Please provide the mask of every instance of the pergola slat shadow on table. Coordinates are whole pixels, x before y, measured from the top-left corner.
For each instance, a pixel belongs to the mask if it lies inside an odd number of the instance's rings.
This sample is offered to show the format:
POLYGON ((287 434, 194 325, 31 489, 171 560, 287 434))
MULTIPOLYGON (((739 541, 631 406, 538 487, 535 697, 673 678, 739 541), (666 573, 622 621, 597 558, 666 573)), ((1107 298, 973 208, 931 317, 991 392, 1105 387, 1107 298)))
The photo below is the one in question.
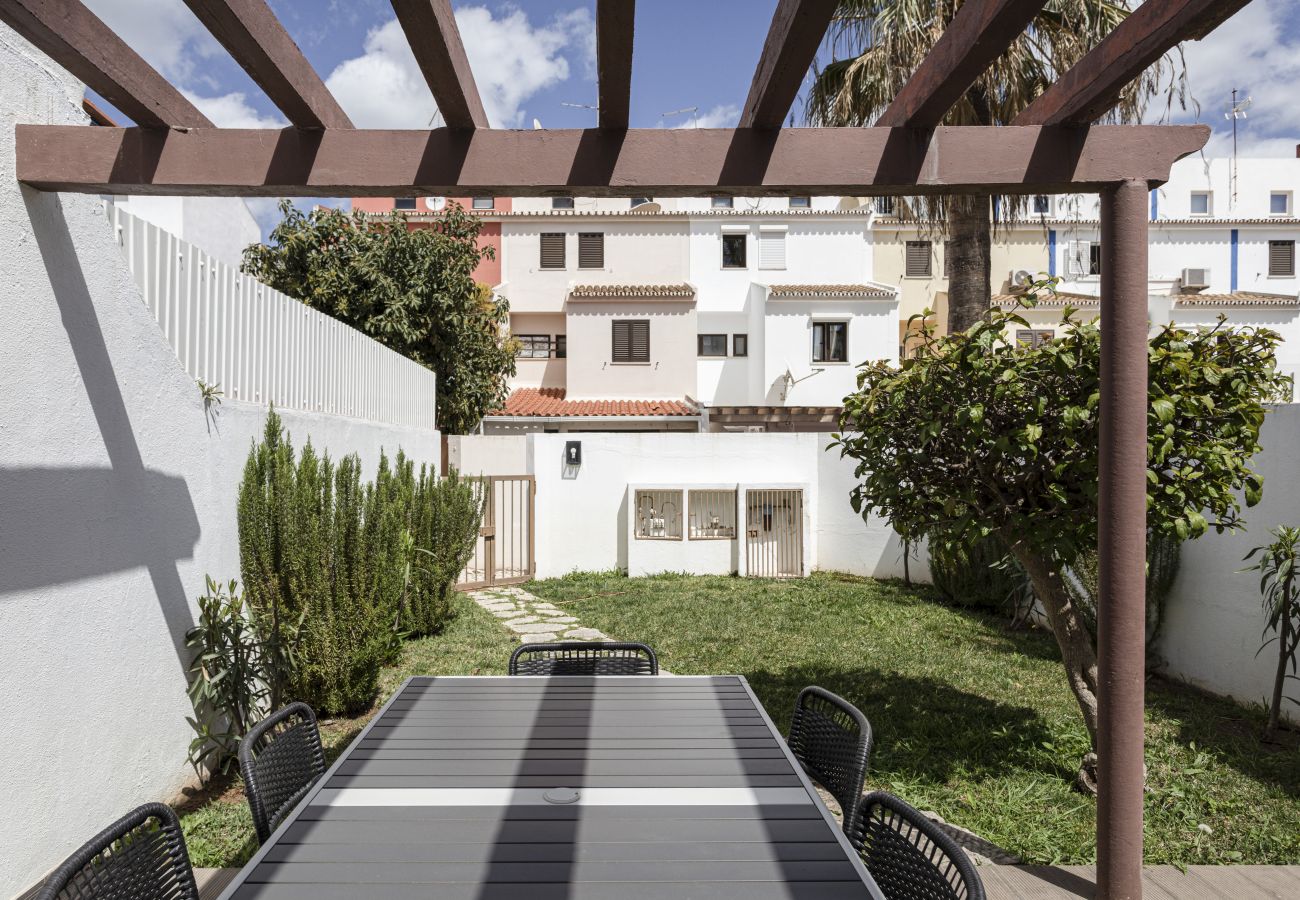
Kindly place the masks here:
POLYGON ((1102 198, 1102 361, 1100 522, 1098 896, 1139 898, 1142 854, 1146 391, 1147 191, 1167 181, 1172 163, 1204 146, 1210 130, 1203 126, 1090 126, 1109 112, 1128 83, 1183 40, 1201 37, 1245 5, 1248 0, 1164 0, 1145 3, 1005 128, 941 127, 948 110, 1042 10, 1045 0, 967 0, 933 49, 872 128, 781 128, 838 6, 835 0, 779 0, 737 129, 629 129, 635 0, 597 0, 599 123, 598 129, 509 131, 490 129, 449 0, 393 0, 394 9, 447 126, 409 131, 355 129, 264 0, 185 0, 193 11, 294 125, 281 130, 218 129, 78 0, 0 0, 0 18, 133 119, 135 128, 17 125, 17 179, 35 189, 94 193, 251 196, 328 196, 505 195, 666 196, 818 194, 881 195, 1097 192, 1102 198))

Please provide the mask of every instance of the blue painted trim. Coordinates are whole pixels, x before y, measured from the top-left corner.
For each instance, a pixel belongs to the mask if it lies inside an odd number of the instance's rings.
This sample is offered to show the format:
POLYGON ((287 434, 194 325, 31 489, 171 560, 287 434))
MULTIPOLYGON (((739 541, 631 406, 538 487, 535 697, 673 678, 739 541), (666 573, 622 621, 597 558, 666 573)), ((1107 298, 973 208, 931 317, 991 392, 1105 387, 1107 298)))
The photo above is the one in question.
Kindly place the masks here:
POLYGON ((1057 234, 1055 229, 1048 229, 1048 272, 1051 277, 1057 274, 1056 254, 1057 244, 1057 234))
POLYGON ((999 221, 1000 211, 1000 206, 1001 196, 993 196, 992 217, 994 222, 999 221))
POLYGON ((1150 192, 1150 217, 1151 221, 1156 221, 1158 217, 1158 189, 1152 189, 1150 192))
POLYGON ((1233 228, 1230 233, 1231 257, 1231 271, 1230 290, 1235 293, 1238 289, 1238 267, 1239 233, 1238 229, 1233 228))

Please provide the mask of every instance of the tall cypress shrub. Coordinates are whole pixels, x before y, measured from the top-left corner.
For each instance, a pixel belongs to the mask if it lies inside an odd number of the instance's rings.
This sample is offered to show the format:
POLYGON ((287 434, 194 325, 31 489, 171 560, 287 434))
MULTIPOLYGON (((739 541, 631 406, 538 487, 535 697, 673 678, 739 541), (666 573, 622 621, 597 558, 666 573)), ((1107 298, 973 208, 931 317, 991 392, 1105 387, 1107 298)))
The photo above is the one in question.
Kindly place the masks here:
POLYGON ((411 524, 415 558, 412 565, 412 578, 408 596, 410 632, 423 635, 436 634, 445 628, 454 616, 454 585, 473 553, 485 507, 486 495, 481 482, 461 477, 455 469, 440 479, 432 472, 421 466, 419 477, 414 485, 411 524))

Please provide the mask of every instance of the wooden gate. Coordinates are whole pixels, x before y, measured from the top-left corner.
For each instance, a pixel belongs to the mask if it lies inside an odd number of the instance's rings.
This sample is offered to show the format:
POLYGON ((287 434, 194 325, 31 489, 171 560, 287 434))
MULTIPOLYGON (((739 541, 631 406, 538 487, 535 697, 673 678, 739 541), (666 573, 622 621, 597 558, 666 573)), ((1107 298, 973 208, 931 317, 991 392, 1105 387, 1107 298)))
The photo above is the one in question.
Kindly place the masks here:
POLYGON ((472 556, 457 582, 457 589, 472 590, 497 585, 522 583, 531 579, 535 572, 534 539, 535 515, 535 480, 533 476, 488 476, 474 479, 487 494, 483 518, 472 556))
POLYGON ((803 492, 799 489, 751 489, 746 492, 746 573, 753 577, 791 578, 803 576, 803 492))

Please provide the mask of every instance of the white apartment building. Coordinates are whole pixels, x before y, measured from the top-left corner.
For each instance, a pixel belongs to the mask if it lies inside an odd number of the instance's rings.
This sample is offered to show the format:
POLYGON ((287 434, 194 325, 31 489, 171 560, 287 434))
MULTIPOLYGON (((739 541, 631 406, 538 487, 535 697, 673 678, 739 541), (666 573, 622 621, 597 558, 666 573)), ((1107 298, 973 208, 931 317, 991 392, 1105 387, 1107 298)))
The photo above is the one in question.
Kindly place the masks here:
POLYGON ((842 398, 855 387, 855 366, 865 359, 888 359, 896 356, 898 301, 894 288, 872 282, 870 211, 834 198, 715 198, 693 199, 515 199, 510 210, 500 212, 502 281, 497 291, 510 301, 512 331, 522 346, 514 389, 503 411, 484 420, 484 431, 599 430, 833 429, 842 398))

